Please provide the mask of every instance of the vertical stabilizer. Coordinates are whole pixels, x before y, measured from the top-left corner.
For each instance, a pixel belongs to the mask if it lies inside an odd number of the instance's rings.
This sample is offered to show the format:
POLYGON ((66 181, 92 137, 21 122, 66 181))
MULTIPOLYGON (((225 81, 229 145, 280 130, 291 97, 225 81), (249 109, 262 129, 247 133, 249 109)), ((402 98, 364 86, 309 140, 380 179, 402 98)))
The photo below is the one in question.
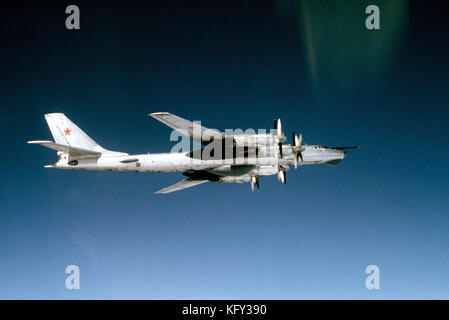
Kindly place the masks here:
POLYGON ((81 148, 88 150, 99 151, 105 150, 93 140, 75 124, 68 118, 62 113, 51 113, 49 114, 45 114, 45 118, 55 141, 57 144, 66 145, 74 147, 81 148))

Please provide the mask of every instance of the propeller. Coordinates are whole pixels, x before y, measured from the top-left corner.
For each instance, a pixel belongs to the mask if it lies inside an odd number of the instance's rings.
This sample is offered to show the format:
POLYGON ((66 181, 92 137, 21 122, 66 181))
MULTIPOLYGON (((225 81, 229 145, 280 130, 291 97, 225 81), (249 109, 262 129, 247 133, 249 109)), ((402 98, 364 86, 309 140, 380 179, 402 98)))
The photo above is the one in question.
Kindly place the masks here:
POLYGON ((286 172, 280 167, 279 166, 278 175, 278 180, 282 182, 284 184, 288 183, 286 181, 286 172))
POLYGON ((303 146, 302 148, 302 134, 299 135, 299 137, 294 133, 296 132, 292 132, 292 150, 294 162, 294 166, 296 170, 297 169, 299 157, 301 160, 302 163, 303 161, 303 157, 302 152, 305 150, 303 146))
POLYGON ((282 142, 286 141, 286 138, 282 131, 282 126, 281 119, 277 118, 278 119, 274 119, 274 128, 278 137, 279 140, 278 145, 280 154, 280 158, 284 157, 283 156, 282 146, 282 142))
POLYGON ((260 188, 259 183, 259 179, 257 177, 253 176, 251 176, 251 188, 252 192, 254 192, 254 188, 256 185, 258 190, 260 188))
MULTIPOLYGON (((279 155, 282 160, 283 157, 283 152, 282 143, 286 141, 287 139, 282 131, 282 124, 280 119, 278 118, 279 119, 274 119, 274 129, 276 130, 276 134, 278 138, 279 155)), ((284 184, 286 184, 286 172, 289 168, 287 165, 287 167, 280 165, 278 167, 278 180, 282 182, 284 184)))

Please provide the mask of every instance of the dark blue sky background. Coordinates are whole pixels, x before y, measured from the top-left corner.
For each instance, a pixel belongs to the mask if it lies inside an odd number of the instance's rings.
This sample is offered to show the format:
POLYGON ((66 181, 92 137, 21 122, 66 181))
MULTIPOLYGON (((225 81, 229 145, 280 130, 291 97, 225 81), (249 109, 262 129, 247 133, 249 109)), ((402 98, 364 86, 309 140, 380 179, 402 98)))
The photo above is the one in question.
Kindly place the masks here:
POLYGON ((449 298, 449 221, 448 44, 447 19, 443 2, 405 1, 304 1, 295 3, 288 1, 223 1, 209 2, 139 1, 108 3, 76 2, 81 8, 81 31, 65 30, 65 1, 6 5, 1 16, 0 105, 0 129, 3 137, 0 188, 0 298, 148 298, 152 299, 193 298, 277 299, 318 298, 449 298), (156 111, 169 111, 212 128, 271 128, 273 118, 281 117, 286 135, 300 131, 308 144, 359 145, 339 166, 307 166, 288 172, 288 185, 281 185, 275 176, 261 179, 261 190, 251 193, 249 184, 207 184, 168 195, 153 195, 154 191, 181 180, 181 173, 159 174, 61 171, 42 168, 57 161, 54 151, 26 144, 27 140, 52 138, 42 114, 62 111, 105 148, 132 153, 165 152, 171 149, 170 129, 146 115, 156 111), (364 10, 368 4, 378 4, 381 10, 381 30, 367 31, 364 10), (81 290, 65 289, 65 268, 74 263, 81 269, 81 290), (380 266, 381 290, 365 289, 365 267, 371 264, 380 266))

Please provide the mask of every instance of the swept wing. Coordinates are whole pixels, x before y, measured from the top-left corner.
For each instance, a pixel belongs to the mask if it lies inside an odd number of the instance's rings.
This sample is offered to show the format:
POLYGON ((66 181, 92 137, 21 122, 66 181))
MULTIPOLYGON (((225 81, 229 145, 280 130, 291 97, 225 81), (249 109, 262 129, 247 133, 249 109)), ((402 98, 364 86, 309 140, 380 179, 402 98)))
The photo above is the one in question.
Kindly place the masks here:
POLYGON ((170 186, 164 188, 154 193, 158 194, 162 194, 169 193, 192 187, 210 181, 208 180, 202 180, 190 178, 188 178, 170 186))
POLYGON ((212 129, 207 128, 198 124, 175 115, 168 112, 156 112, 148 115, 161 122, 182 134, 202 143, 207 143, 215 139, 223 139, 225 136, 225 134, 219 131, 212 129))

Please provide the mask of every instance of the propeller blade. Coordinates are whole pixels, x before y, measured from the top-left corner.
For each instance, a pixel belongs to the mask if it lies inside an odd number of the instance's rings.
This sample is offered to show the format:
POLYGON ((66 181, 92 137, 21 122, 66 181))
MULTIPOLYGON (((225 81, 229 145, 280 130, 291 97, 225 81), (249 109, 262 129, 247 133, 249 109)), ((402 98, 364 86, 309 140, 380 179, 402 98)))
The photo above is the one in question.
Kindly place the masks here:
POLYGON ((298 165, 298 155, 294 155, 294 159, 293 157, 294 161, 294 168, 297 169, 298 165))
POLYGON ((254 191, 254 190, 255 184, 259 190, 259 185, 258 178, 254 176, 251 176, 251 189, 253 193, 254 191))
POLYGON ((279 143, 278 146, 279 146, 280 158, 284 157, 283 156, 282 145, 282 143, 279 143))
POLYGON ((284 171, 280 169, 279 168, 278 175, 278 180, 279 180, 284 184, 286 184, 286 175, 285 171, 284 171))
POLYGON ((280 136, 282 135, 282 126, 281 119, 277 119, 277 135, 280 136))
POLYGON ((302 135, 300 132, 299 138, 295 133, 294 131, 292 134, 292 138, 293 146, 297 147, 301 147, 302 141, 302 135))

